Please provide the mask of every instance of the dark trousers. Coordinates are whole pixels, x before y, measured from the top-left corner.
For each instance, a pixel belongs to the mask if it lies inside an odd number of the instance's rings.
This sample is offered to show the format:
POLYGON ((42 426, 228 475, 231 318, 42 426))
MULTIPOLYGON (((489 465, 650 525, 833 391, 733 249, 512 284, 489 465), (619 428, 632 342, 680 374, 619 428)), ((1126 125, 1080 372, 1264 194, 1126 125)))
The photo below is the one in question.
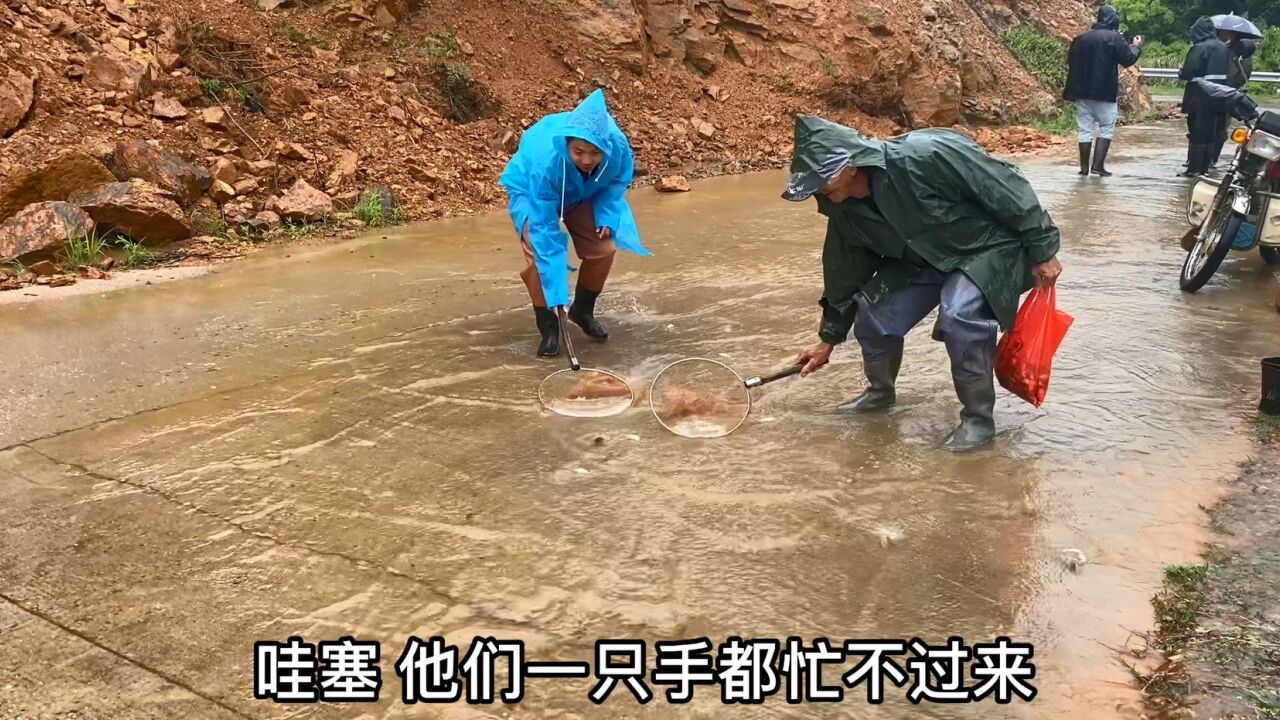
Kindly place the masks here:
POLYGON ((1229 116, 1225 113, 1199 112, 1187 114, 1187 123, 1191 145, 1206 145, 1215 144, 1226 137, 1229 116))
POLYGON ((1204 173, 1217 162, 1227 139, 1229 117, 1228 113, 1204 112, 1188 113, 1187 122, 1189 134, 1188 165, 1187 173, 1194 175, 1204 173))

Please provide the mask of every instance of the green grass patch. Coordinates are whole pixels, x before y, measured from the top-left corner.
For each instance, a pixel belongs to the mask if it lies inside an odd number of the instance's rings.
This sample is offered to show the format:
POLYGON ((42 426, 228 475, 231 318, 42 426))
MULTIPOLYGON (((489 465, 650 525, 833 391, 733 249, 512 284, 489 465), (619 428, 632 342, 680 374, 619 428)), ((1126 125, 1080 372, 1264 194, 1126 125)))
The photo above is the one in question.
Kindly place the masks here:
POLYGON ((143 244, 124 237, 120 237, 115 240, 115 246, 124 251, 124 264, 128 267, 133 268, 145 266, 153 262, 155 258, 154 253, 143 244))
POLYGON ((325 227, 326 223, 297 223, 287 221, 281 224, 281 230, 289 241, 298 241, 325 227))
POLYGON ((835 76, 837 72, 837 64, 830 58, 824 56, 821 60, 821 68, 822 72, 829 76, 835 76))
POLYGON ((1001 32, 1000 37, 1006 46, 1025 68, 1051 90, 1059 94, 1065 89, 1067 75, 1066 49, 1061 40, 1046 34, 1034 27, 1022 25, 1009 28, 1001 32))
POLYGON ((1078 132, 1077 113, 1076 104, 1067 102, 1063 104, 1057 114, 1049 117, 1033 119, 1027 123, 1029 127, 1051 134, 1059 136, 1069 136, 1078 132))
POLYGON ((204 78, 200 80, 201 91, 207 97, 214 99, 220 97, 227 87, 223 81, 217 78, 204 78))
POLYGON ((1159 641, 1161 649, 1169 656, 1182 651, 1197 627, 1197 617, 1205 602, 1204 591, 1208 576, 1209 564, 1168 565, 1164 572, 1164 587, 1152 600, 1159 629, 1159 641))
POLYGON ((300 29, 287 22, 282 22, 279 26, 279 32, 293 43, 300 45, 317 47, 328 50, 332 50, 333 46, 332 41, 327 38, 308 35, 300 29))
POLYGON ((1274 416, 1259 412, 1256 417, 1253 424, 1256 438, 1261 444, 1273 444, 1280 436, 1280 416, 1274 416))
POLYGON ((418 48, 421 53, 429 56, 448 59, 456 57, 463 52, 452 30, 445 29, 427 36, 422 45, 418 48))
POLYGON ((372 187, 365 190, 351 209, 352 215, 369 227, 376 228, 401 223, 404 217, 402 209, 391 200, 389 193, 372 187))
POLYGON ((226 240, 230 239, 229 233, 230 228, 227 222, 219 215, 210 213, 194 218, 195 235, 211 236, 221 240, 226 240))
POLYGON ((66 245, 59 254, 59 264, 68 270, 75 271, 82 267, 95 265, 102 255, 102 251, 106 244, 105 238, 101 237, 96 231, 92 230, 79 236, 69 235, 66 245))
POLYGON ((437 64, 435 71, 436 87, 447 107, 447 114, 454 122, 465 123, 491 116, 500 108, 500 103, 479 83, 475 80, 470 65, 460 62, 437 64))

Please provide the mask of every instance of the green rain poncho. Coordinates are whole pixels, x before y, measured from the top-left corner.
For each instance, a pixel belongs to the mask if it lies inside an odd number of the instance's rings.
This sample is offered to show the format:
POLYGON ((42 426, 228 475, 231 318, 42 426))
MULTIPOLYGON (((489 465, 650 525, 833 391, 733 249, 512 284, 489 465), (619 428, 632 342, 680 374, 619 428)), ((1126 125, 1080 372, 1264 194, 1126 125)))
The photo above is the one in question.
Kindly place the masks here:
POLYGON ((823 254, 824 293, 821 303, 826 310, 819 336, 826 342, 841 343, 848 337, 856 310, 854 295, 860 291, 872 302, 910 284, 926 263, 944 272, 963 271, 981 290, 1004 331, 1012 327, 1020 295, 1033 287, 1031 268, 1054 257, 1059 249, 1059 232, 1023 175, 1013 166, 991 156, 969 138, 953 131, 936 129, 916 131, 888 142, 869 138, 852 129, 816 117, 800 116, 796 120, 792 183, 783 197, 803 201, 845 165, 870 169, 873 204, 851 200, 836 204, 817 194, 818 211, 829 218, 823 254))

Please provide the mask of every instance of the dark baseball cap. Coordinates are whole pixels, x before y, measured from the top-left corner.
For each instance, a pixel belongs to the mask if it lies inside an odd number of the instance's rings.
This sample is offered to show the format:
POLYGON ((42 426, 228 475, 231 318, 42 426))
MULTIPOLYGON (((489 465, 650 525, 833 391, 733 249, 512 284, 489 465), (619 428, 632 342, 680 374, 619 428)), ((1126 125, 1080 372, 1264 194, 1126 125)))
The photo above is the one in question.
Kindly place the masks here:
POLYGON ((816 193, 829 181, 850 165, 851 155, 846 152, 835 152, 824 159, 821 167, 792 173, 782 197, 786 200, 797 202, 806 200, 816 193))

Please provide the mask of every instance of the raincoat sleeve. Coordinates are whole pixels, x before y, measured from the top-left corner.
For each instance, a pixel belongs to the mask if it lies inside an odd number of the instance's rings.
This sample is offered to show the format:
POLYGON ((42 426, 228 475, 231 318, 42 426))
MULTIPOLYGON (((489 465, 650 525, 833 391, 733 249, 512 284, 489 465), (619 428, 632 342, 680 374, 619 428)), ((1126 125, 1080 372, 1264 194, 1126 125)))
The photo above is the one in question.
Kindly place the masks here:
POLYGON ((823 297, 820 301, 823 311, 819 334, 820 340, 833 344, 839 344, 845 341, 853 325, 856 312, 855 294, 878 270, 881 258, 870 250, 850 243, 841 231, 837 220, 829 220, 822 256, 824 283, 823 297))
POLYGON ((557 188, 544 176, 536 183, 537 195, 529 205, 529 239, 547 305, 552 308, 568 304, 568 242, 566 233, 562 230, 559 210, 561 199, 557 188))
POLYGON ((621 172, 606 186, 601 190, 593 200, 596 227, 607 227, 616 237, 626 203, 625 195, 633 179, 634 173, 633 152, 624 139, 622 145, 624 151, 622 159, 621 172))
POLYGON ((963 153, 945 153, 940 156, 940 168, 958 184, 972 201, 1017 235, 1032 264, 1039 264, 1050 260, 1058 253, 1060 245, 1060 231, 1043 208, 1030 183, 1017 168, 989 155, 975 145, 972 151, 963 153))
POLYGON ((1141 53, 1141 49, 1127 41, 1123 37, 1118 34, 1115 37, 1115 51, 1117 63, 1125 68, 1133 66, 1139 60, 1141 53))
POLYGON ((1188 81, 1194 78, 1202 76, 1206 74, 1205 67, 1207 59, 1207 51, 1201 44, 1197 44, 1190 49, 1179 72, 1179 80, 1188 81))

